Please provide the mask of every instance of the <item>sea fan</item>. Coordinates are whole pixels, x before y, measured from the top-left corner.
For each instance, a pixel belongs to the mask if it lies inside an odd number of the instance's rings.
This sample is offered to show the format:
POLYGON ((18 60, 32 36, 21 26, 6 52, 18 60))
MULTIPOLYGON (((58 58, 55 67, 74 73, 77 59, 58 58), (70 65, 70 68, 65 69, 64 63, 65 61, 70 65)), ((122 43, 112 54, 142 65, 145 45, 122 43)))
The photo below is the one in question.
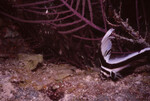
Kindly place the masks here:
POLYGON ((7 7, 1 6, 1 9, 0 14, 7 16, 12 19, 19 22, 23 22, 24 23, 19 23, 23 31, 22 32, 25 37, 28 33, 32 42, 30 42, 35 48, 33 49, 37 49, 38 53, 42 51, 42 53, 46 53, 43 55, 53 58, 55 57, 54 61, 61 58, 61 60, 66 61, 77 66, 91 65, 94 66, 96 61, 99 65, 98 55, 97 55, 99 51, 99 42, 101 38, 106 31, 107 30, 103 8, 103 0, 46 0, 44 1, 40 0, 35 2, 34 0, 21 0, 23 1, 15 2, 4 3, 4 1, 0 1, 3 5, 9 4, 8 5, 7 7), (50 36, 46 36, 47 32, 50 36), (39 45, 42 43, 42 46, 39 45))
POLYGON ((16 8, 23 11, 21 12, 25 13, 28 13, 28 17, 30 13, 34 18, 34 14, 39 16, 41 17, 31 19, 32 17, 25 19, 18 18, 8 14, 9 13, 0 12, 0 13, 9 17, 15 20, 16 20, 27 23, 47 23, 51 24, 57 28, 58 32, 62 34, 66 34, 75 32, 86 27, 87 26, 89 26, 103 33, 107 32, 106 31, 106 24, 104 18, 102 21, 103 13, 102 15, 103 10, 100 9, 103 9, 102 0, 44 0, 46 1, 41 1, 30 3, 16 4, 11 7, 16 8), (104 25, 105 27, 104 29, 103 27, 104 25), (102 27, 100 27, 101 24, 102 27), (40 18, 45 18, 43 19, 40 18), (61 29, 66 29, 64 30, 61 29))

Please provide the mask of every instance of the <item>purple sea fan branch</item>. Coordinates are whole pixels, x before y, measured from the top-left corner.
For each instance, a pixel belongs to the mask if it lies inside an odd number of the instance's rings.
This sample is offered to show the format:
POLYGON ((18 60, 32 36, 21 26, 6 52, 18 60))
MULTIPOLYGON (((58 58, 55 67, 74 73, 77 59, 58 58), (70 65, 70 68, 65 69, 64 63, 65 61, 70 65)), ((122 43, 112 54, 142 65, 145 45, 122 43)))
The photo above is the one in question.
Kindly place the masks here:
MULTIPOLYGON (((74 9, 65 1, 63 0, 59 0, 64 4, 65 4, 66 7, 71 10, 74 14, 85 22, 85 23, 98 30, 101 32, 106 32, 106 30, 96 25, 84 17, 74 9)), ((71 32, 71 31, 70 30, 70 32, 71 32)))
POLYGON ((10 18, 17 21, 25 23, 50 23, 54 20, 27 20, 16 17, 13 16, 3 12, 0 12, 0 14, 1 14, 10 18))
MULTIPOLYGON (((71 0, 71 4, 70 4, 72 8, 72 6, 74 1, 72 0, 71 0)), ((66 0, 66 2, 67 2, 67 1, 66 0)))
POLYGON ((30 8, 39 10, 43 9, 44 10, 49 9, 53 9, 58 8, 64 6, 64 4, 61 4, 59 5, 47 7, 37 7, 35 6, 30 8))
POLYGON ((62 24, 53 24, 57 27, 63 27, 70 26, 74 24, 80 23, 82 20, 76 20, 76 21, 68 23, 62 24))
POLYGON ((107 28, 106 17, 103 6, 103 0, 100 0, 101 9, 103 18, 104 26, 105 26, 105 30, 107 30, 107 28))
POLYGON ((82 16, 84 16, 85 8, 85 0, 82 0, 82 16))
POLYGON ((31 12, 36 14, 45 15, 50 15, 59 14, 63 14, 71 12, 70 10, 63 11, 57 12, 51 12, 49 13, 37 11, 28 9, 23 9, 24 11, 31 12))
MULTIPOLYGON (((19 18, 12 16, 8 14, 3 14, 5 15, 12 18, 12 19, 23 22, 28 23, 51 23, 55 25, 56 25, 56 27, 65 27, 69 25, 70 25, 70 30, 69 28, 67 32, 66 30, 66 33, 77 31, 83 28, 87 25, 88 25, 97 30, 103 33, 107 32, 105 31, 107 30, 95 24, 93 21, 94 20, 92 6, 92 1, 90 0, 70 0, 58 0, 56 4, 54 3, 57 1, 53 0, 48 0, 46 1, 42 1, 30 3, 22 4, 17 4, 12 7, 14 7, 26 11, 26 14, 28 14, 28 12, 32 14, 32 13, 38 15, 46 15, 44 16, 50 15, 49 17, 52 16, 52 19, 48 19, 40 20, 36 19, 36 20, 29 19, 19 18), (72 27, 76 24, 77 25, 81 22, 85 23, 81 25, 80 25, 78 29, 78 27, 74 28, 72 27), (44 7, 45 4, 49 4, 49 3, 53 4, 47 7, 44 7), (88 14, 89 11, 89 19, 87 16, 88 14), (54 18, 54 15, 58 16, 54 18), (57 12, 52 12, 55 10, 57 12), (88 7, 88 9, 85 8, 88 7), (87 6, 86 4, 87 1, 87 6), (42 11, 45 10, 47 11, 42 11), (41 6, 43 7, 40 7, 41 6), (82 21, 79 21, 80 20, 82 21), (68 22, 65 22, 66 21, 68 22), (58 23, 58 26, 57 25, 58 23)), ((64 33, 65 33, 65 31, 58 31, 64 33)), ((43 16, 41 17, 42 19, 43 17, 43 16)))
POLYGON ((66 31, 57 31, 62 34, 67 34, 72 33, 79 30, 80 29, 85 28, 83 27, 87 26, 87 24, 83 24, 85 25, 82 25, 79 27, 66 31))
POLYGON ((64 20, 69 18, 75 15, 76 14, 71 14, 64 17, 60 18, 58 18, 51 21, 54 22, 64 20))
POLYGON ((77 2, 75 10, 77 11, 79 7, 80 1, 81 0, 77 0, 77 2))
POLYGON ((73 35, 73 37, 84 40, 91 41, 98 41, 102 39, 103 38, 90 38, 82 37, 77 35, 73 35))
POLYGON ((91 22, 93 22, 93 16, 92 5, 90 0, 86 0, 88 1, 89 10, 90 14, 91 22))
POLYGON ((13 7, 18 7, 16 8, 25 7, 29 7, 39 5, 44 4, 55 1, 53 0, 49 0, 45 1, 42 1, 31 3, 22 4, 18 5, 14 5, 13 7))

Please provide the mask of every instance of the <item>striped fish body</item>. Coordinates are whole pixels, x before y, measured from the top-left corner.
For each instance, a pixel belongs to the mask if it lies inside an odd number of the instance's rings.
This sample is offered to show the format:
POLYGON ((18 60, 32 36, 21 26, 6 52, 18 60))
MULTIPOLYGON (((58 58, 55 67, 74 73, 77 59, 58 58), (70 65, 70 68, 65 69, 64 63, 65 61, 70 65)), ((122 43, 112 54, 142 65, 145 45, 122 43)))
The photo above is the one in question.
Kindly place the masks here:
POLYGON ((108 78, 110 78, 114 80, 122 77, 122 75, 120 73, 121 71, 130 67, 134 67, 134 62, 136 62, 138 60, 143 59, 141 58, 146 57, 150 58, 150 47, 146 48, 143 49, 137 52, 135 52, 123 57, 112 58, 112 59, 110 58, 111 54, 111 50, 112 46, 111 37, 112 39, 111 35, 114 30, 115 29, 112 29, 108 30, 106 34, 104 36, 101 42, 101 51, 100 55, 101 65, 101 74, 108 78))

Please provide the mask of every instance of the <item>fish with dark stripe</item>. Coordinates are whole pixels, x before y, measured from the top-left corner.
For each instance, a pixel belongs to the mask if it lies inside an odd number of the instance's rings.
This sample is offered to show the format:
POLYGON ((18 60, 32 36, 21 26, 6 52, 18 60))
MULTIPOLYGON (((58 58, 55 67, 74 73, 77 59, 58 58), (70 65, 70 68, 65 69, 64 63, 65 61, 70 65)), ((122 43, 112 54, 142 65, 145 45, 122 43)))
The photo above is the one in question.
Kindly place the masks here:
POLYGON ((120 73, 119 72, 131 66, 131 64, 130 66, 131 62, 137 59, 139 59, 145 56, 149 56, 150 58, 150 47, 146 48, 143 49, 137 52, 132 53, 124 57, 110 58, 111 54, 112 43, 111 41, 112 37, 111 35, 114 30, 115 29, 112 29, 108 30, 106 34, 104 36, 101 42, 101 52, 100 56, 101 64, 101 73, 108 78, 115 79, 121 78, 122 77, 120 73))

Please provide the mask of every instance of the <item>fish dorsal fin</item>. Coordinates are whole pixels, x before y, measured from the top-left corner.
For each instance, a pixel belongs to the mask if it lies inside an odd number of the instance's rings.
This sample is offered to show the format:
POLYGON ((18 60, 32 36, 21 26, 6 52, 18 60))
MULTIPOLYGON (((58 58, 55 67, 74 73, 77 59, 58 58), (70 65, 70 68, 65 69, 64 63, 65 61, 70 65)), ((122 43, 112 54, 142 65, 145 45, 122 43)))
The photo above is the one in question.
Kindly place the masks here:
POLYGON ((101 51, 104 58, 106 62, 108 62, 110 58, 112 45, 111 38, 110 36, 114 30, 112 27, 111 29, 109 29, 102 39, 101 42, 101 51))

